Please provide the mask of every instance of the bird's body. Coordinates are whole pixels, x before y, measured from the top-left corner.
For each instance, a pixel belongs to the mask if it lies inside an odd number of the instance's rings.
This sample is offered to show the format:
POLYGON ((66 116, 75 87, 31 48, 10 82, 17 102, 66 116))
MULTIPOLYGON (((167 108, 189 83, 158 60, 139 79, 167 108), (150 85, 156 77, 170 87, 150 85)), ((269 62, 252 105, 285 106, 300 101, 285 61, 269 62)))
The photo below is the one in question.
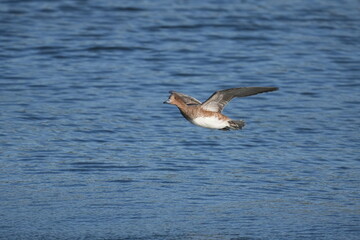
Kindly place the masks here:
POLYGON ((245 122, 241 120, 233 120, 221 113, 226 104, 234 97, 244 97, 253 95, 264 92, 274 91, 278 89, 274 87, 243 87, 241 88, 234 88, 217 91, 211 95, 209 99, 202 103, 194 98, 184 94, 172 91, 168 100, 163 103, 166 103, 176 105, 185 118, 192 123, 198 126, 206 128, 224 130, 234 130, 241 129, 245 124, 245 122))
POLYGON ((198 117, 190 121, 194 124, 201 127, 213 129, 224 129, 228 127, 229 127, 228 122, 228 120, 224 120, 216 116, 213 116, 209 117, 198 117))

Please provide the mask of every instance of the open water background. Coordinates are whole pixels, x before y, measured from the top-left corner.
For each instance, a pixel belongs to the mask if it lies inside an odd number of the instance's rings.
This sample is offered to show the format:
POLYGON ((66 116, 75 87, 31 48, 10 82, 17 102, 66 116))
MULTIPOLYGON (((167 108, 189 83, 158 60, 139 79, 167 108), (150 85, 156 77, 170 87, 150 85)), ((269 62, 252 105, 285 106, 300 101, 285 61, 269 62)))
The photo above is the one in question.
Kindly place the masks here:
POLYGON ((219 239, 359 239, 360 233, 360 17, 360 2, 356 0, 240 1, 139 1, 91 0, 85 1, 1 0, 0 8, 0 239, 138 239, 142 240, 219 239), (215 90, 242 86, 278 86, 279 91, 233 100, 223 112, 234 119, 244 119, 248 125, 241 131, 223 132, 196 127, 185 121, 175 107, 161 104, 167 99, 169 90, 176 90, 204 100, 215 90))

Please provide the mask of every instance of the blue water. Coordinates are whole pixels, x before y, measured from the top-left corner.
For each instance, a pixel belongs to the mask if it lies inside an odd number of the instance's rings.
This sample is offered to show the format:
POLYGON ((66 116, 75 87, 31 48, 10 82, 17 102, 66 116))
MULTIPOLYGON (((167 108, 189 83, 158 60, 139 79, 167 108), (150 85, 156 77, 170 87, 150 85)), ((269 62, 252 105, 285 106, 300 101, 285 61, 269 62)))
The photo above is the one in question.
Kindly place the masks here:
POLYGON ((359 239, 360 233, 360 30, 360 4, 358 0, 240 1, 110 1, 89 0, 85 1, 1 0, 0 8, 0 239, 65 239, 170 240, 191 239, 195 240, 324 239, 359 239), (161 104, 167 99, 169 90, 175 90, 204 100, 216 90, 242 86, 278 86, 279 91, 233 100, 223 112, 233 119, 243 119, 248 123, 243 130, 226 132, 199 128, 186 121, 174 106, 161 104))

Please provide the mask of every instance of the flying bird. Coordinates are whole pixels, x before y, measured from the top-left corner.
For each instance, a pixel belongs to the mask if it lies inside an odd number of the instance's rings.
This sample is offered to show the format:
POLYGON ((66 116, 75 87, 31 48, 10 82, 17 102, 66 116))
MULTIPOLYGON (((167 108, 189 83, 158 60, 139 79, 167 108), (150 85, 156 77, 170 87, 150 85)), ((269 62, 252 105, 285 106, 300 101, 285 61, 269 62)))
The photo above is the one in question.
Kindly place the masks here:
POLYGON ((184 118, 195 125, 206 128, 222 130, 237 130, 241 129, 245 126, 245 122, 242 120, 233 120, 223 114, 222 111, 226 105, 235 97, 245 97, 261 93, 278 90, 278 87, 242 87, 238 88, 234 88, 216 91, 204 102, 202 103, 198 100, 192 97, 179 92, 171 91, 168 99, 164 103, 177 106, 184 118))

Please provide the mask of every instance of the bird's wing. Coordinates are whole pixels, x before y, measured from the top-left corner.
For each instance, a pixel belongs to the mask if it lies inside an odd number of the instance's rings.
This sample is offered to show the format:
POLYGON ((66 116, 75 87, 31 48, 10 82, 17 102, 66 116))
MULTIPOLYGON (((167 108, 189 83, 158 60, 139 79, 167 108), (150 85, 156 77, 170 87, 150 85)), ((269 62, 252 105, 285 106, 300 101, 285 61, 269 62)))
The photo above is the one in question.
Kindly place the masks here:
MULTIPOLYGON (((186 103, 184 104, 190 105, 194 104, 196 105, 200 105, 201 103, 200 101, 190 96, 186 95, 182 93, 176 92, 176 94, 186 103)), ((169 92, 172 93, 173 93, 173 91, 169 92)))
POLYGON ((210 96, 202 105, 201 107, 205 110, 215 112, 222 112, 222 111, 228 102, 235 97, 244 97, 253 95, 265 92, 274 91, 278 89, 279 88, 273 87, 242 87, 240 88, 234 88, 217 91, 210 96))

